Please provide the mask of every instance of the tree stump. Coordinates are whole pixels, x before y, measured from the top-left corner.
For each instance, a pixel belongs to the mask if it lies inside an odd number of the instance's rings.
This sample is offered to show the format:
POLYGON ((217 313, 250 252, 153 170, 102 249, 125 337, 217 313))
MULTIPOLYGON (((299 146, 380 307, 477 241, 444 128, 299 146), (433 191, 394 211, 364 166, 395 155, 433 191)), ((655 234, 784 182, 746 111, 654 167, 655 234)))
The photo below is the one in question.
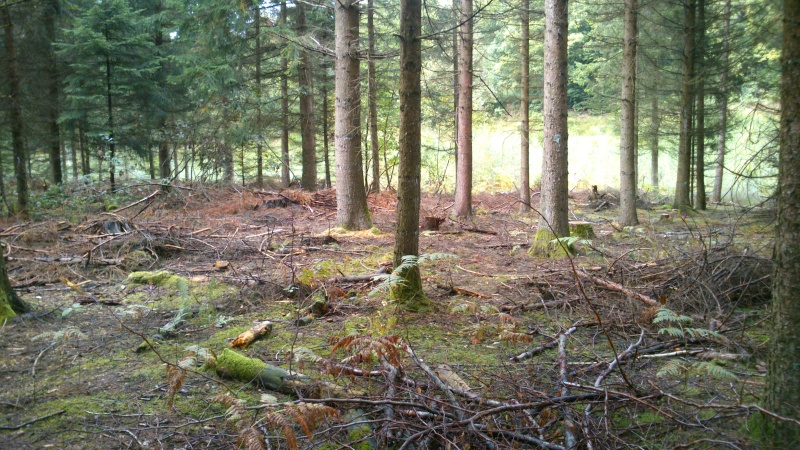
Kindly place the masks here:
POLYGON ((580 237, 587 239, 592 239, 596 237, 591 222, 581 221, 570 221, 569 224, 570 232, 570 236, 580 237))

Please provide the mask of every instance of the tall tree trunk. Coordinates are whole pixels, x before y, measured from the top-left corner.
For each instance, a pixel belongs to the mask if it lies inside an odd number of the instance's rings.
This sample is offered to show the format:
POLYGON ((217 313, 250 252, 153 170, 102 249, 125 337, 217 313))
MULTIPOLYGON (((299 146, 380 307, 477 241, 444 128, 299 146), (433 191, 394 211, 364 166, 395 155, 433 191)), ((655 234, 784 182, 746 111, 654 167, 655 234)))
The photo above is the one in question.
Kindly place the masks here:
POLYGON ((683 76, 680 106, 680 126, 676 186, 673 208, 686 213, 690 206, 691 144, 691 133, 693 117, 694 67, 695 41, 695 17, 696 5, 695 0, 687 0, 684 4, 684 40, 682 70, 683 76))
POLYGON ((156 180, 155 160, 152 145, 149 141, 147 144, 147 149, 148 165, 150 180, 156 180))
POLYGON ((325 185, 327 189, 332 187, 331 178, 329 156, 329 116, 328 93, 326 84, 323 84, 322 92, 323 100, 323 147, 324 157, 325 185))
MULTIPOLYGON (((223 136, 221 143, 222 168, 223 172, 222 178, 224 182, 235 182, 234 157, 232 147, 227 143, 227 139, 223 136)), ((223 128, 223 133, 227 133, 227 130, 223 128)))
POLYGON ((4 170, 2 162, 2 158, 0 158, 0 200, 2 200, 4 207, 5 205, 7 215, 10 217, 13 213, 13 208, 10 203, 7 197, 5 186, 5 181, 4 170))
POLYGON ((539 223, 539 230, 550 233, 550 227, 557 237, 569 236, 568 210, 568 126, 567 81, 568 77, 567 58, 568 26, 567 16, 568 12, 567 0, 545 0, 544 90, 543 117, 544 127, 542 177, 542 184, 540 202, 540 210, 542 217, 539 223))
POLYGON ((29 190, 28 192, 27 155, 23 140, 23 130, 21 102, 13 26, 10 11, 10 6, 0 8, 3 15, 9 91, 9 97, 8 101, 10 114, 12 141, 12 152, 14 160, 14 171, 16 176, 17 190, 17 197, 16 212, 23 217, 27 217, 28 213, 29 190))
POLYGON ((87 122, 85 116, 79 120, 78 127, 78 131, 79 143, 81 152, 82 164, 82 175, 91 175, 91 155, 89 150, 88 145, 86 134, 87 122))
POLYGON ((256 148, 256 154, 257 158, 256 165, 256 185, 260 188, 264 188, 263 163, 263 141, 264 123, 262 109, 263 94, 262 83, 261 52, 261 2, 254 2, 255 42, 255 70, 256 116, 256 133, 257 137, 256 148))
POLYGON ((728 112, 728 90, 730 42, 730 30, 731 0, 725 0, 723 18, 724 23, 723 46, 720 63, 721 74, 720 79, 719 107, 720 111, 720 129, 717 144, 717 155, 715 167, 715 173, 714 184, 712 192, 711 201, 717 203, 721 202, 722 196, 722 188, 726 147, 726 143, 728 112))
POLYGON ((620 150, 620 203, 618 220, 621 226, 633 226, 638 224, 636 208, 636 185, 635 160, 636 156, 635 147, 635 118, 636 74, 635 65, 636 57, 637 20, 638 9, 637 0, 625 0, 624 15, 624 28, 622 74, 620 150))
POLYGON ((640 99, 641 95, 639 87, 639 82, 640 78, 639 73, 639 63, 640 57, 638 27, 638 4, 637 7, 637 13, 636 44, 636 57, 634 62, 635 84, 635 89, 633 115, 633 130, 634 168, 634 186, 637 197, 638 195, 639 182, 641 179, 639 165, 639 123, 640 99))
POLYGON ((530 16, 530 0, 522 0, 521 9, 521 47, 520 88, 521 92, 520 109, 520 164, 519 211, 525 213, 531 208, 530 183, 529 143, 530 133, 529 123, 530 95, 530 28, 529 24, 530 16))
MULTIPOLYGON (((165 135, 159 138, 158 147, 159 173, 159 177, 163 180, 170 180, 172 176, 171 154, 168 141, 165 135)), ((164 125, 162 130, 166 130, 166 125, 164 125)))
POLYGON ((459 83, 457 142, 457 176, 454 213, 458 217, 464 218, 472 215, 472 95, 473 73, 473 37, 472 0, 461 0, 461 13, 459 83))
MULTIPOLYGON (((452 7, 455 25, 452 32, 452 66, 453 78, 452 82, 453 94, 453 146, 455 162, 455 166, 458 167, 458 126, 459 78, 459 29, 458 25, 461 19, 460 8, 460 0, 452 0, 452 7)), ((458 172, 456 169, 455 174, 455 185, 458 185, 458 172)))
MULTIPOLYGON (((420 37, 421 19, 421 0, 401 0, 400 37, 401 44, 400 67, 400 88, 399 160, 397 200, 397 222, 394 251, 394 267, 401 267, 403 256, 410 255, 419 256, 419 225, 421 166, 421 41, 420 37)), ((412 310, 419 310, 428 304, 427 299, 422 291, 422 284, 419 268, 416 264, 401 271, 400 275, 406 282, 396 286, 392 293, 401 305, 412 310)))
POLYGON ((697 8, 698 8, 697 14, 698 37, 696 63, 696 85, 697 83, 696 94, 697 109, 696 111, 695 148, 695 176, 695 196, 694 207, 699 210, 706 210, 705 177, 705 54, 706 50, 705 37, 705 0, 698 0, 697 8))
POLYGON ((367 19, 369 52, 368 65, 368 115, 370 143, 370 147, 372 155, 372 180, 370 190, 374 192, 380 192, 380 156, 378 136, 377 99, 377 89, 376 66, 374 59, 376 39, 374 25, 374 0, 368 0, 368 21, 367 19))
POLYGON ((659 143, 660 125, 661 121, 659 107, 659 92, 656 90, 651 101, 651 128, 650 132, 651 156, 651 184, 654 190, 658 191, 659 183, 659 143))
POLYGON ((71 144, 70 142, 71 152, 70 154, 71 158, 71 164, 72 176, 73 180, 78 179, 78 163, 77 156, 79 149, 76 130, 75 130, 74 125, 71 130, 71 144))
MULTIPOLYGON (((281 76, 280 80, 281 90, 281 179, 283 187, 288 187, 291 181, 290 177, 289 154, 289 116, 288 69, 288 61, 286 57, 282 55, 281 60, 281 76)), ((286 1, 282 0, 280 4, 280 22, 285 25, 287 20, 287 10, 286 1)))
POLYGON ((358 57, 359 23, 358 0, 337 0, 334 7, 335 19, 335 42, 336 64, 335 97, 335 130, 337 194, 337 224, 346 229, 360 230, 370 228, 372 224, 367 204, 363 175, 363 164, 361 150, 360 95, 360 73, 358 57))
POLYGON ((61 184, 63 180, 60 133, 58 120, 59 114, 59 74, 54 45, 56 41, 56 16, 60 8, 59 0, 49 0, 44 6, 44 13, 45 29, 48 47, 46 51, 47 65, 46 69, 49 94, 47 104, 48 139, 49 157, 51 180, 53 184, 61 184))
MULTIPOLYGON (((298 83, 300 91, 300 118, 302 149, 302 164, 301 187, 308 191, 316 191, 317 177, 316 142, 315 125, 313 107, 313 83, 310 58, 308 50, 301 48, 298 72, 298 83)), ((296 22, 298 35, 303 35, 306 31, 305 3, 297 2, 296 7, 296 22)))
MULTIPOLYGON (((110 153, 109 164, 109 174, 110 190, 112 193, 116 191, 115 178, 115 158, 116 154, 115 131, 111 84, 112 86, 111 77, 112 72, 110 56, 106 54, 106 86, 107 90, 106 94, 107 100, 107 117, 109 129, 109 135, 108 144, 110 153)), ((106 32, 106 39, 108 42, 108 32, 106 32)))
MULTIPOLYGON (((766 383, 766 405, 768 409, 783 416, 796 420, 800 419, 800 303, 798 296, 800 289, 800 26, 800 0, 784 0, 781 100, 781 130, 779 165, 776 240, 773 258, 774 262, 772 318, 772 334, 769 347, 769 360, 766 383)), ((798 448, 800 444, 800 427, 786 421, 773 420, 771 437, 773 448, 798 448)))

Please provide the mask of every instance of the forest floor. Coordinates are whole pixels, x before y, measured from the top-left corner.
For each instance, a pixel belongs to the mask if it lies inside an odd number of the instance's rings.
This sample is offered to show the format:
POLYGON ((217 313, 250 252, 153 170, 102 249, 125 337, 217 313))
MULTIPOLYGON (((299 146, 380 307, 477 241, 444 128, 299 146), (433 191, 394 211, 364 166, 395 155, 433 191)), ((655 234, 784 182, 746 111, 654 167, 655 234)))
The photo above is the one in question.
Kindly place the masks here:
POLYGON ((0 224, 12 285, 33 310, 0 327, 0 448, 570 448, 759 448, 758 404, 763 390, 768 336, 773 212, 769 209, 722 205, 681 218, 658 198, 640 204, 640 227, 619 228, 614 192, 571 191, 570 218, 591 223, 594 237, 563 241, 574 250, 570 257, 534 257, 527 254, 538 222, 533 213, 520 214, 514 194, 482 194, 474 197, 475 217, 462 222, 449 219, 452 197, 426 195, 421 215, 443 219, 438 230, 421 231, 420 252, 428 257, 419 265, 432 309, 413 313, 397 309, 384 289, 391 279, 364 277, 383 272, 392 259, 395 197, 390 191, 368 197, 375 228, 355 233, 335 228, 335 193, 181 186, 160 194, 157 185, 128 186, 111 198, 97 185, 78 185, 38 195, 36 220, 0 224), (268 319, 272 334, 237 351, 241 354, 306 376, 282 394, 242 380, 214 362, 239 334, 268 319), (166 271, 179 277, 137 275, 166 271))

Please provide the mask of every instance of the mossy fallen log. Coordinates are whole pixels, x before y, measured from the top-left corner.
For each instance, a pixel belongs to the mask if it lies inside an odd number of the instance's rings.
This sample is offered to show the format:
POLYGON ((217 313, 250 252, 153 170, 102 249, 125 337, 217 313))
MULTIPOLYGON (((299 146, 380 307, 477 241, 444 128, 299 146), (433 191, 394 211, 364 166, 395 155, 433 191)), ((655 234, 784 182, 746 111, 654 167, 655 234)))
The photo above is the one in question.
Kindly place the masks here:
POLYGON ((300 387, 305 383, 310 382, 309 378, 297 373, 293 374, 286 370, 276 366, 269 365, 257 359, 250 358, 230 349, 224 349, 222 353, 217 356, 215 369, 218 375, 222 377, 229 378, 244 382, 252 382, 263 388, 287 394, 295 393, 295 388, 300 387))
POLYGON ((230 349, 224 349, 221 354, 217 355, 215 363, 215 369, 218 376, 248 383, 253 383, 265 389, 276 391, 288 395, 294 395, 301 392, 304 397, 315 398, 346 398, 363 393, 346 389, 333 383, 317 380, 296 372, 291 372, 279 367, 267 364, 260 360, 248 357, 230 349))

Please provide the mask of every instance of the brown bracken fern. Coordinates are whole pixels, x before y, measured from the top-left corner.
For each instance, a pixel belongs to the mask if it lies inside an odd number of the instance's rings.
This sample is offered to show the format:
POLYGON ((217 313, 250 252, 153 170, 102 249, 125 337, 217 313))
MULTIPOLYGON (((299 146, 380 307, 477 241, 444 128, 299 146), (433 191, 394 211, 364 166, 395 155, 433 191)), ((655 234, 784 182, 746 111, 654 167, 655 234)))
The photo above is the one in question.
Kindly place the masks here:
POLYGON ((249 419, 244 401, 237 399, 229 394, 223 394, 215 397, 211 401, 220 403, 228 408, 227 419, 238 431, 238 443, 240 447, 250 450, 260 450, 266 448, 265 436, 258 428, 265 429, 279 432, 284 438, 289 449, 294 450, 298 449, 298 440, 293 427, 296 422, 310 440, 313 436, 313 431, 319 424, 328 419, 339 417, 339 411, 326 405, 302 403, 287 406, 284 410, 265 412, 259 421, 254 423, 249 419))
POLYGON ((185 369, 172 365, 168 365, 166 369, 167 381, 167 392, 168 406, 172 409, 175 396, 182 386, 186 373, 185 369))
POLYGON ((396 367, 402 367, 401 357, 405 352, 406 345, 401 336, 393 335, 376 337, 358 334, 354 334, 345 337, 334 343, 331 351, 331 355, 341 348, 352 355, 342 360, 342 363, 367 366, 383 359, 388 363, 396 367))

